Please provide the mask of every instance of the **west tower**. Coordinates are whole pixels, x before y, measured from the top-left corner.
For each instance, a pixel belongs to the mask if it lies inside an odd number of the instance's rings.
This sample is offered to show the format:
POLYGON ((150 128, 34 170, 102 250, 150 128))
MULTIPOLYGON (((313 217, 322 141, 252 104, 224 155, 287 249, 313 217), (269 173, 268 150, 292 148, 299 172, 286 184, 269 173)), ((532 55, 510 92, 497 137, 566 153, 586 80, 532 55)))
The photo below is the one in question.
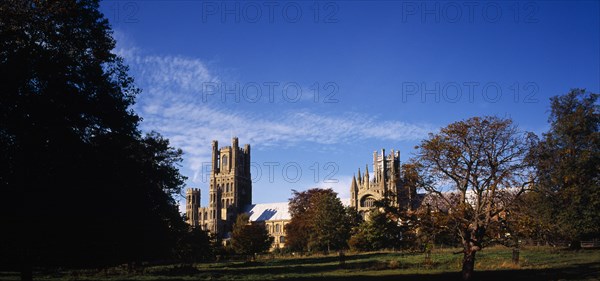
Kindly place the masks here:
POLYGON ((251 205, 252 201, 252 184, 250 170, 250 145, 246 143, 242 149, 238 144, 238 137, 233 137, 231 146, 219 147, 216 140, 212 140, 212 147, 211 168, 209 190, 208 218, 206 222, 206 228, 218 237, 223 237, 229 232, 238 215, 247 205, 251 205))

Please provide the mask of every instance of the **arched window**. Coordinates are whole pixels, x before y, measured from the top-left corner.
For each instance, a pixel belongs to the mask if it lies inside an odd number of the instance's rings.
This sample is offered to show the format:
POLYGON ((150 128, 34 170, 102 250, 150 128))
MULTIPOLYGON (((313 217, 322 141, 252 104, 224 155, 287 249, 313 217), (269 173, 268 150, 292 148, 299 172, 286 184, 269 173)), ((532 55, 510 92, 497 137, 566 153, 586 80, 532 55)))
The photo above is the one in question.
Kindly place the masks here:
POLYGON ((207 220, 207 212, 204 212, 204 216, 203 214, 204 217, 204 220, 207 220))
POLYGON ((230 192, 230 186, 228 182, 226 185, 226 192, 230 192))
POLYGON ((281 225, 277 224, 275 226, 275 232, 278 233, 280 232, 280 226, 281 225))
POLYGON ((361 207, 367 207, 369 208, 374 206, 375 200, 373 197, 369 196, 366 196, 362 198, 361 203, 361 207))
POLYGON ((281 236, 279 239, 279 243, 285 243, 285 236, 281 236))
POLYGON ((221 206, 221 207, 225 207, 226 206, 225 203, 225 199, 222 199, 221 206))
POLYGON ((228 157, 225 155, 223 155, 222 159, 222 163, 221 167, 226 168, 224 167, 228 167, 227 166, 228 161, 227 163, 228 157))

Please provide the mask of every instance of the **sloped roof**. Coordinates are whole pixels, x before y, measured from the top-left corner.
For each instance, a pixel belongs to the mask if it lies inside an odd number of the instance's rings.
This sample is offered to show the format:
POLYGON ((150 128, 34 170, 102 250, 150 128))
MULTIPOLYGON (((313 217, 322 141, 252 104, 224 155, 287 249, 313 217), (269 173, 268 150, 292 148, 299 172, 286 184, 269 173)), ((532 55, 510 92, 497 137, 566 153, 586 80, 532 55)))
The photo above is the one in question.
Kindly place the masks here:
MULTIPOLYGON (((244 208, 243 212, 249 214, 250 216, 249 220, 252 221, 284 220, 291 220, 291 216, 289 212, 289 207, 288 202, 278 202, 276 203, 262 203, 249 205, 244 208)), ((350 198, 342 198, 341 201, 344 206, 350 206, 350 198)))
POLYGON ((288 202, 280 202, 276 203, 264 203, 248 205, 243 211, 250 215, 249 221, 257 221, 280 220, 290 220, 291 218, 288 208, 288 202))

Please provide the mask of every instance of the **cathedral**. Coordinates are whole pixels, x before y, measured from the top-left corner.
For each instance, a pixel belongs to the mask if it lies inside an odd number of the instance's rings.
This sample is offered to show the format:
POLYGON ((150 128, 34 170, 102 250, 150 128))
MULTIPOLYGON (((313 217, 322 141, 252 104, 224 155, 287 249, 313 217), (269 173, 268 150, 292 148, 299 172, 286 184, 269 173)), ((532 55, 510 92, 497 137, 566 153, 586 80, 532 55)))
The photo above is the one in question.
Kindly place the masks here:
POLYGON ((186 191, 186 216, 188 224, 207 230, 220 239, 225 239, 229 238, 238 214, 245 213, 249 214, 251 223, 262 223, 269 230, 269 234, 275 238, 273 247, 283 247, 285 242, 284 227, 290 219, 287 202, 262 204, 252 204, 252 185, 250 169, 251 162, 250 145, 246 143, 243 148, 238 146, 238 137, 233 137, 231 146, 219 147, 217 141, 212 141, 211 169, 209 183, 209 202, 207 207, 200 207, 201 192, 196 188, 191 188, 186 191))
POLYGON ((400 152, 392 150, 390 154, 386 156, 384 148, 379 155, 376 151, 373 154, 373 176, 371 177, 369 172, 368 164, 363 175, 359 168, 358 175, 353 176, 350 189, 351 195, 350 206, 353 207, 365 218, 368 211, 374 207, 375 201, 381 200, 387 198, 392 206, 407 209, 411 209, 416 195, 416 189, 403 186, 402 172, 400 161, 400 152))
MULTIPOLYGON (((274 239, 272 249, 285 247, 285 226, 291 219, 288 209, 288 202, 257 204, 252 204, 252 183, 250 170, 251 160, 249 143, 239 148, 238 137, 233 137, 231 146, 219 147, 217 141, 212 142, 211 168, 208 195, 208 206, 202 208, 200 203, 201 195, 200 190, 196 188, 186 189, 186 216, 188 224, 207 230, 220 239, 226 240, 230 237, 233 225, 237 218, 238 214, 247 213, 250 217, 250 222, 263 224, 274 239)), ((373 176, 371 176, 367 165, 364 175, 359 169, 358 174, 353 177, 350 188, 351 194, 350 200, 342 200, 343 204, 353 206, 365 219, 368 211, 372 209, 375 201, 387 198, 393 206, 404 208, 410 208, 412 199, 416 194, 416 190, 411 190, 403 187, 401 173, 400 152, 392 150, 388 156, 382 148, 381 153, 373 152, 373 176)))

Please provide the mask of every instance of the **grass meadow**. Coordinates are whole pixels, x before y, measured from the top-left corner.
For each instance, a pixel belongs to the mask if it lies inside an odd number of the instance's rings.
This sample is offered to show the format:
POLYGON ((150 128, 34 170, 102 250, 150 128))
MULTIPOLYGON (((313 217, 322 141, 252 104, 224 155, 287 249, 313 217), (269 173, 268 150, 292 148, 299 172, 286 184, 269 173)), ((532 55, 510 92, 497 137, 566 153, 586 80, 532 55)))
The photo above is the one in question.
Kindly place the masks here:
MULTIPOLYGON (((388 252, 354 253, 346 253, 343 265, 337 255, 316 255, 301 257, 291 257, 261 256, 255 261, 230 261, 195 264, 174 264, 139 267, 134 271, 127 270, 127 266, 99 269, 75 270, 60 269, 44 270, 39 269, 34 272, 34 280, 312 280, 329 279, 334 280, 459 280, 462 254, 453 254, 459 249, 433 249, 429 259, 422 253, 388 252)), ((575 251, 545 247, 523 247, 520 252, 520 261, 518 265, 512 263, 512 250, 504 247, 494 247, 485 249, 477 253, 475 280, 600 280, 600 250, 585 250, 575 251)), ((19 274, 15 272, 0 272, 0 280, 19 280, 19 274)))

